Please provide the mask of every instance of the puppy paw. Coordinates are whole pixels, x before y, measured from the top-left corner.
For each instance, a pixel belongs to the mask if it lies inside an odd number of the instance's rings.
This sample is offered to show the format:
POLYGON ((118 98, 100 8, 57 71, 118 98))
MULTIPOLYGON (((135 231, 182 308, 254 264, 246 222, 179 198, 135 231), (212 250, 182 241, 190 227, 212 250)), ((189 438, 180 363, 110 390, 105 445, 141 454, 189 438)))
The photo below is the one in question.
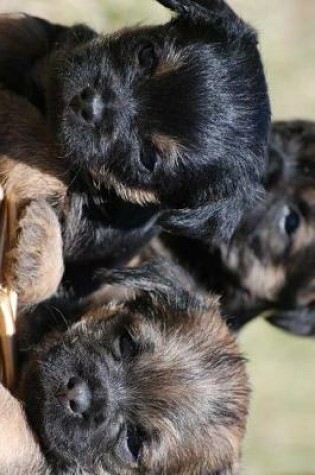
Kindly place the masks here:
POLYGON ((38 303, 50 297, 56 290, 61 280, 64 268, 63 263, 63 255, 61 229, 58 219, 54 211, 48 203, 43 200, 38 201, 32 201, 24 210, 19 221, 17 233, 17 242, 15 247, 8 255, 8 275, 9 285, 18 292, 19 298, 19 302, 25 304, 33 304, 38 303))

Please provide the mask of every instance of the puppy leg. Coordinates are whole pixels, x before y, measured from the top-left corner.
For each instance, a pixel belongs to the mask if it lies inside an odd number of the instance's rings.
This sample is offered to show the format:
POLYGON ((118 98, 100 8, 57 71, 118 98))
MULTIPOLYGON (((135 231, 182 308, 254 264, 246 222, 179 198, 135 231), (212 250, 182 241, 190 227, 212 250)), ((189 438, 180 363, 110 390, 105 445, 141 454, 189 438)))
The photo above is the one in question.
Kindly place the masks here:
POLYGON ((49 204, 43 200, 30 202, 26 207, 19 222, 17 242, 13 250, 8 253, 8 272, 9 284, 19 293, 19 302, 27 304, 34 304, 49 298, 56 290, 61 280, 64 268, 63 263, 63 255, 61 229, 56 214, 49 204))
POLYGON ((3 475, 23 474, 28 475, 32 474, 43 475, 47 473, 44 458, 27 423, 24 412, 20 403, 0 384, 0 473, 3 475))

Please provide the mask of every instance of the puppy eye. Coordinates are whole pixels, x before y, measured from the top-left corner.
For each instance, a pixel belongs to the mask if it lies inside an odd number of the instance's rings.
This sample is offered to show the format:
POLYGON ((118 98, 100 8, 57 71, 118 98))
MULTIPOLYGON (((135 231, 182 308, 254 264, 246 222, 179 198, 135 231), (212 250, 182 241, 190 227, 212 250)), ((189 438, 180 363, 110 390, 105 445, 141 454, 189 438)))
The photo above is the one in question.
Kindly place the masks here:
POLYGON ((136 342, 133 339, 127 331, 121 335, 119 339, 119 349, 120 357, 123 359, 131 359, 137 354, 138 350, 136 342))
POLYGON ((127 448, 133 459, 133 461, 138 461, 139 457, 140 451, 142 447, 144 439, 143 435, 140 430, 136 427, 131 425, 127 425, 126 436, 126 442, 127 448))
POLYGON ((294 209, 288 208, 287 211, 282 219, 281 224, 281 226, 285 232, 289 237, 293 235, 296 231, 298 228, 300 224, 300 217, 299 215, 294 209))
POLYGON ((152 147, 144 147, 144 148, 141 153, 140 158, 141 162, 146 169, 152 173, 154 169, 158 158, 157 153, 152 147))
POLYGON ((147 43, 141 47, 138 53, 138 60, 141 67, 148 71, 150 71, 154 70, 158 63, 158 59, 156 51, 153 44, 149 43, 147 43))

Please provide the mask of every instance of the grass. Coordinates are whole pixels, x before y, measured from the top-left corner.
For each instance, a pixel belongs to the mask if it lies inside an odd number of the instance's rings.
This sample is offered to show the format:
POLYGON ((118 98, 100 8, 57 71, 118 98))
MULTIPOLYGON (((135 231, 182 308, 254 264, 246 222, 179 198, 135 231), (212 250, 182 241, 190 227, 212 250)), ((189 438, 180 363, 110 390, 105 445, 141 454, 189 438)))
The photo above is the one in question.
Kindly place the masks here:
POLYGON ((241 334, 241 346, 249 360, 248 367, 253 390, 250 416, 244 450, 244 459, 245 475, 315 475, 315 426, 314 422, 315 406, 314 402, 315 386, 315 374, 314 370, 315 354, 315 341, 311 339, 306 339, 294 337, 272 327, 263 321, 256 321, 251 323, 241 334))

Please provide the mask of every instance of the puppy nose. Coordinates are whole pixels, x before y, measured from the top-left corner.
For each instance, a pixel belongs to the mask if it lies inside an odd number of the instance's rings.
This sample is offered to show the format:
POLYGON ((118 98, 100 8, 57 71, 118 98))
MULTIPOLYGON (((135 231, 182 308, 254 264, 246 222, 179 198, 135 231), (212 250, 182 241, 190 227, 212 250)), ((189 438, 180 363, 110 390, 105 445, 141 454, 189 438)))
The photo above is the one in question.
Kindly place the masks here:
POLYGON ((62 400, 63 404, 69 408, 73 413, 78 414, 82 414, 86 412, 90 408, 92 396, 91 391, 86 381, 78 377, 70 378, 66 388, 62 395, 62 400))
POLYGON ((81 91, 81 93, 74 97, 70 102, 70 106, 77 116, 82 119, 86 122, 95 125, 101 122, 103 114, 105 107, 104 101, 100 93, 89 87, 81 91))

